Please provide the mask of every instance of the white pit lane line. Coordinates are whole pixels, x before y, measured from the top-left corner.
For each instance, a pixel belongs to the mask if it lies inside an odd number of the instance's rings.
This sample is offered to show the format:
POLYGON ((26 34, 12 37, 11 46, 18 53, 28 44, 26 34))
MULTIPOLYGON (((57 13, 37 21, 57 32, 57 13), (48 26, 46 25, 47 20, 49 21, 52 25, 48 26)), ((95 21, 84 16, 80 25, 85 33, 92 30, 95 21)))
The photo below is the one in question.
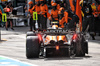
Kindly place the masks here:
POLYGON ((14 35, 14 36, 24 39, 26 39, 26 35, 22 35, 24 34, 20 35, 14 35))
POLYGON ((0 66, 23 66, 21 65, 27 66, 39 66, 34 64, 33 64, 21 61, 11 58, 5 56, 1 56, 0 54, 0 58, 4 58, 6 60, 0 59, 0 66), (20 65, 18 65, 19 62, 20 65), (12 61, 14 62, 11 62, 12 61), (11 64, 10 65, 10 63, 11 63, 11 64), (15 63, 17 64, 14 64, 15 63), (25 65, 25 64, 26 64, 27 65, 25 65))
POLYGON ((26 39, 26 36, 23 36, 19 35, 18 37, 25 39, 26 39))

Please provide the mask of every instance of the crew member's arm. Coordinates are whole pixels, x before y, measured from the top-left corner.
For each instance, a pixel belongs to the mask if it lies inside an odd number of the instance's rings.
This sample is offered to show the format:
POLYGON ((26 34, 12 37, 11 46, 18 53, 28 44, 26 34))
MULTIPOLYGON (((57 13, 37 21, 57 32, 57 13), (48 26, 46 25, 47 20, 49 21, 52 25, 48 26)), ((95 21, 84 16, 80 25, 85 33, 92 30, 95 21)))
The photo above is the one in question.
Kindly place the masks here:
POLYGON ((82 9, 81 9, 84 14, 86 14, 85 7, 83 5, 82 9))
POLYGON ((75 12, 75 8, 73 4, 73 0, 69 0, 70 6, 72 11, 75 12))
POLYGON ((30 13, 31 16, 33 16, 33 12, 32 9, 29 9, 28 12, 28 17, 30 13))
POLYGON ((59 24, 61 28, 64 28, 65 18, 64 16, 60 21, 59 19, 59 24))
POLYGON ((53 10, 51 10, 51 19, 49 20, 53 20, 53 10))
POLYGON ((51 2, 52 5, 53 1, 53 0, 51 2))
POLYGON ((65 17, 65 22, 68 23, 68 12, 65 11, 64 13, 65 17))
POLYGON ((57 9, 58 11, 61 7, 58 3, 57 5, 57 9))
POLYGON ((2 12, 0 8, 0 13, 2 16, 2 12))
POLYGON ((37 6, 33 6, 32 9, 33 13, 35 11, 35 7, 37 6))

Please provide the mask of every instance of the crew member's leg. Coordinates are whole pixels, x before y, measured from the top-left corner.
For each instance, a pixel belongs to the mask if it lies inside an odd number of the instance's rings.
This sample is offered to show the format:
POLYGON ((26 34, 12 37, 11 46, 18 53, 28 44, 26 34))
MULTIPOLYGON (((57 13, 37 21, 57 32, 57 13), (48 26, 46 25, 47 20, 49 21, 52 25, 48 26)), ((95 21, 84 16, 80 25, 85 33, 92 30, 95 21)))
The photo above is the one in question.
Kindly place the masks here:
POLYGON ((36 26, 35 25, 36 21, 34 19, 33 21, 33 25, 32 25, 34 29, 33 31, 36 31, 36 26))
POLYGON ((43 22, 43 17, 44 16, 40 15, 40 29, 43 30, 42 24, 43 22))
POLYGON ((93 17, 89 17, 91 18, 88 18, 89 26, 89 31, 91 36, 94 41, 95 39, 94 34, 95 36, 94 29, 94 24, 93 17))
POLYGON ((44 19, 45 23, 45 27, 44 28, 46 31, 47 27, 47 19, 48 18, 44 17, 45 21, 44 19))
POLYGON ((89 23, 87 22, 87 18, 85 17, 83 18, 82 27, 82 32, 86 32, 84 31, 86 30, 89 23))
POLYGON ((30 18, 30 31, 32 31, 33 20, 34 19, 30 18))
POLYGON ((13 20, 10 20, 11 29, 14 30, 13 27, 13 20))
POLYGON ((38 15, 38 26, 40 30, 40 15, 38 15))
POLYGON ((41 22, 42 30, 46 29, 46 19, 42 14, 41 18, 41 22))
POLYGON ((8 20, 5 24, 7 25, 5 26, 7 31, 8 29, 8 20))
POLYGON ((69 23, 68 21, 68 29, 72 29, 75 28, 75 20, 73 18, 72 21, 71 19, 69 23))

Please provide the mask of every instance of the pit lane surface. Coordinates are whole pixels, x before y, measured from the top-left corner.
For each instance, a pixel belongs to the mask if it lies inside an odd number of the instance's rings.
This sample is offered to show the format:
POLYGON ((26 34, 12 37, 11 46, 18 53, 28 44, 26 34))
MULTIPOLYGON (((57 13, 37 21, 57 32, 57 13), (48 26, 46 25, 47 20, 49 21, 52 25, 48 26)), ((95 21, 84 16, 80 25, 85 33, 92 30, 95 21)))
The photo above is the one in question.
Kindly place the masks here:
POLYGON ((0 56, 0 66, 37 66, 32 64, 21 62, 17 60, 6 57, 2 56, 0 56))
MULTIPOLYGON (((25 55, 25 45, 26 37, 26 33, 29 28, 30 27, 15 27, 15 31, 13 31, 9 29, 9 31, 6 31, 3 27, 1 32, 2 34, 2 39, 7 40, 7 41, 0 42, 0 55, 4 56, 18 60, 22 62, 26 62, 32 64, 40 66, 100 66, 100 37, 98 36, 96 36, 96 40, 91 40, 90 38, 89 43, 89 54, 84 57, 77 57, 73 58, 63 57, 56 57, 44 58, 46 59, 42 58, 28 59, 27 59, 25 55)), ((0 66, 2 66, 1 63, 0 66)))

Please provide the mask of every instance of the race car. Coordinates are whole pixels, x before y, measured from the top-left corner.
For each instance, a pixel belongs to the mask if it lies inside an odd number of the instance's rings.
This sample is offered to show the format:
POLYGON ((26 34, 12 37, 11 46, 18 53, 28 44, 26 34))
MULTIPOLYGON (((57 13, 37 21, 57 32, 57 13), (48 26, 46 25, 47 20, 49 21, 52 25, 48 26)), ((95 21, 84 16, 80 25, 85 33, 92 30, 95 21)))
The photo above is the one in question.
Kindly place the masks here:
POLYGON ((27 31, 26 40, 26 57, 29 58, 38 58, 40 55, 44 57, 48 57, 48 55, 52 53, 53 54, 58 54, 56 55, 61 54, 63 54, 63 52, 66 56, 71 57, 72 55, 77 56, 85 56, 86 52, 88 55, 88 41, 84 38, 86 37, 83 33, 75 31, 73 31, 71 30, 58 27, 59 26, 58 24, 60 23, 56 22, 51 22, 51 27, 50 27, 45 31, 28 32, 27 31))

